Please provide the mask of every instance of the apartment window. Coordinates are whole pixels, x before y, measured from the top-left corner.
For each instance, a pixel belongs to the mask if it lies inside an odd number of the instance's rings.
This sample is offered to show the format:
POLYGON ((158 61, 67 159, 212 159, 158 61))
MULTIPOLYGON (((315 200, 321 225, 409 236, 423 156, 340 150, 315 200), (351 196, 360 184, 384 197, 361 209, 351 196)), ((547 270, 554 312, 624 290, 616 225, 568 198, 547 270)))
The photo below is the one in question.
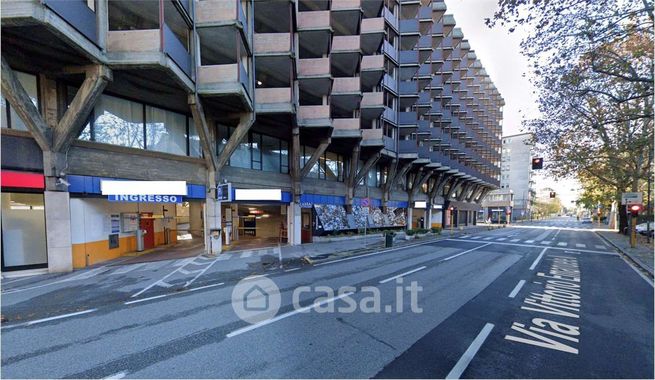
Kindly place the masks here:
POLYGON ((159 0, 142 0, 138 1, 128 0, 108 0, 108 18, 110 31, 135 30, 159 29, 159 0))
MULTIPOLYGON (((23 121, 11 107, 4 97, 1 98, 2 110, 2 122, 1 127, 27 131, 28 129, 23 121)), ((18 71, 14 71, 17 78, 25 90, 35 106, 39 109, 38 88, 38 78, 34 75, 18 71)))
MULTIPOLYGON (((78 137, 79 139, 134 148, 145 149, 178 155, 187 155, 193 157, 201 157, 200 139, 193 124, 193 120, 184 114, 105 94, 101 96, 90 116, 90 121, 78 137)), ((76 88, 69 87, 67 96, 69 105, 75 95, 76 88)))
MULTIPOLYGON (((228 165, 235 167, 271 172, 285 173, 289 173, 289 159, 288 142, 278 138, 254 132, 250 132, 241 142, 231 156, 228 165)), ((229 140, 235 128, 219 124, 216 128, 216 149, 219 155, 221 153, 229 140)))

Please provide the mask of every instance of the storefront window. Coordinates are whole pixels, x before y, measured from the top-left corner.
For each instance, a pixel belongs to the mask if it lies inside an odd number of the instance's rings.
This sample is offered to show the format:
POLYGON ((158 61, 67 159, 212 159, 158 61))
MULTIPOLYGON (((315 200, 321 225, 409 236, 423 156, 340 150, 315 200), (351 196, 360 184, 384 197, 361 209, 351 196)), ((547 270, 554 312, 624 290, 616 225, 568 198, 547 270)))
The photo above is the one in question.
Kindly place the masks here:
POLYGON ((248 136, 245 136, 240 143, 230 158, 230 166, 238 167, 242 168, 251 169, 251 160, 249 139, 248 136))
POLYGON ((143 105, 138 103, 107 95, 103 95, 99 100, 95 108, 95 116, 93 132, 95 141, 109 144, 144 149, 143 116, 143 105))
MULTIPOLYGON (((2 128, 9 128, 26 131, 28 129, 23 121, 3 97, 2 100, 2 128), (9 111, 9 118, 7 118, 7 108, 9 111)), ((15 75, 25 90, 35 106, 39 109, 38 100, 38 85, 37 76, 17 71, 15 71, 15 75)))
POLYGON ((202 157, 202 151, 200 143, 200 139, 195 126, 193 118, 189 118, 188 122, 189 128, 189 132, 187 137, 189 146, 189 156, 194 157, 202 157))
POLYGON ((262 141, 262 167, 264 171, 275 172, 281 172, 281 157, 280 140, 273 137, 267 136, 263 136, 262 141))
POLYGON ((47 260, 45 225, 44 198, 42 194, 2 193, 1 199, 2 207, 2 257, 3 269, 24 269, 29 266, 46 266, 47 260))
POLYGON ((255 170, 262 170, 262 135, 258 133, 251 133, 251 168, 255 170))
POLYGON ((325 152, 325 167, 326 179, 332 181, 343 181, 343 161, 340 155, 330 152, 325 152))
POLYGON ((146 149, 162 152, 180 155, 186 155, 186 126, 187 118, 185 115, 153 107, 146 105, 146 149))

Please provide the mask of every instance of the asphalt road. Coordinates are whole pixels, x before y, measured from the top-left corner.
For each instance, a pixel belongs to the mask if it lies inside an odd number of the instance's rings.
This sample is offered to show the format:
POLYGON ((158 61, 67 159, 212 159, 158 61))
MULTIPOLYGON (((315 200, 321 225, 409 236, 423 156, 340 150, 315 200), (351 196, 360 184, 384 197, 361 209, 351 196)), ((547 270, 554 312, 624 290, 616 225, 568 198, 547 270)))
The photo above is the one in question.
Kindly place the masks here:
POLYGON ((280 268, 246 260, 239 265, 201 257, 158 263, 159 267, 131 266, 101 267, 66 275, 3 282, 2 313, 8 320, 2 325, 2 375, 6 378, 106 378, 207 378, 327 378, 336 377, 421 378, 653 378, 653 286, 590 230, 596 226, 582 225, 569 217, 511 227, 418 246, 311 265, 280 268), (252 325, 238 318, 232 306, 232 293, 238 280, 248 277, 247 285, 270 279, 278 286, 282 305, 276 315, 252 325), (293 292, 301 286, 310 286, 300 296, 294 309, 293 292), (413 283, 418 287, 415 305, 407 288, 413 283))

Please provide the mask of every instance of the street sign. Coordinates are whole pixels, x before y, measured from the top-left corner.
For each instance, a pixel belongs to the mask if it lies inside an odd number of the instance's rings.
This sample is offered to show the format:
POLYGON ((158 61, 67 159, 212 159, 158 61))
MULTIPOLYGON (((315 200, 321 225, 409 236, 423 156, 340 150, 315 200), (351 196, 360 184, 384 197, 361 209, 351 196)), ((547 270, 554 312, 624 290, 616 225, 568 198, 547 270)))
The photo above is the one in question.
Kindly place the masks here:
POLYGON ((216 194, 216 199, 220 202, 231 202, 232 200, 232 192, 231 183, 225 183, 217 185, 216 194))
POLYGON ((640 192, 625 192, 627 193, 622 193, 621 204, 624 205, 639 204, 643 204, 643 194, 640 192))

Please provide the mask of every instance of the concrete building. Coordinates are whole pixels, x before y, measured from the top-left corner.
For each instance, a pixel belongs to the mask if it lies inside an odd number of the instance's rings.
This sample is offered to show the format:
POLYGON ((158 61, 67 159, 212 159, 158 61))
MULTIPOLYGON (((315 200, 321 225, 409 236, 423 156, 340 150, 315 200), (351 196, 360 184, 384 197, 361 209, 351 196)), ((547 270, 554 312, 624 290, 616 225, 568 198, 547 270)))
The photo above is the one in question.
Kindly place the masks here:
POLYGON ((500 138, 503 100, 441 0, 148 0, 134 1, 100 0, 19 0, 2 3, 2 270, 45 268, 52 272, 66 271, 117 257, 131 251, 173 244, 179 238, 190 239, 214 252, 246 244, 308 243, 316 235, 362 227, 405 228, 472 224, 486 194, 500 185, 500 138), (217 200, 217 184, 232 184, 225 200, 217 200), (222 230, 222 238, 212 241, 212 232, 222 230))
POLYGON ((534 150, 533 135, 529 133, 502 136, 501 173, 500 185, 501 189, 510 189, 514 195, 514 203, 512 215, 512 220, 530 219, 531 211, 531 206, 534 201, 536 195, 534 185, 533 172, 531 168, 531 161, 534 155, 534 150))

